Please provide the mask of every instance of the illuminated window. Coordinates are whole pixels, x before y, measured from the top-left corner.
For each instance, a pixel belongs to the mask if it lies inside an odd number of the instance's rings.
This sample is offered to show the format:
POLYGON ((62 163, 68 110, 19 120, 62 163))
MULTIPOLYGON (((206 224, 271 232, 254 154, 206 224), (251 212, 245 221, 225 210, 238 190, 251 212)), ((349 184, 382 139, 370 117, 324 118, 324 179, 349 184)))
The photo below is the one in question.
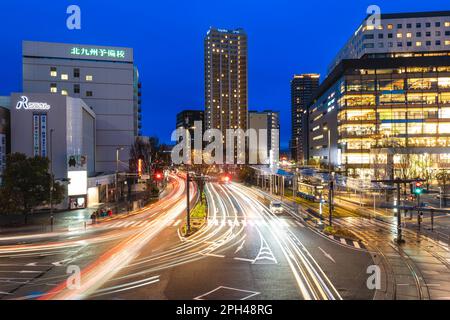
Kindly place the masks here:
POLYGON ((86 75, 86 81, 92 81, 93 80, 93 76, 91 75, 86 75))
POLYGON ((393 24, 388 24, 387 27, 387 29, 392 30, 393 28, 393 24))
POLYGON ((450 45, 450 40, 445 40, 445 45, 450 45))
POLYGON ((69 95, 68 94, 67 90, 61 90, 61 94, 67 96, 65 95, 69 95))
POLYGON ((57 71, 56 67, 51 67, 50 70, 50 76, 53 77, 57 77, 57 71))
POLYGON ((61 74, 61 79, 64 80, 68 80, 68 75, 66 74, 61 74))
POLYGON ((421 47, 422 46, 422 42, 418 41, 417 40, 416 45, 417 47, 421 47))
POLYGON ((403 34, 402 36, 402 33, 397 33, 396 37, 397 35, 397 38, 402 38, 403 34))
POLYGON ((314 142, 315 141, 318 140, 323 139, 324 136, 322 135, 318 135, 320 136, 313 137, 314 142))
POLYGON ((412 33, 408 32, 406 35, 407 38, 411 38, 412 37, 412 33))
POLYGON ((54 83, 53 82, 50 86, 50 92, 53 93, 57 93, 57 85, 54 83))
POLYGON ((446 22, 444 23, 445 27, 450 27, 450 22, 446 22))

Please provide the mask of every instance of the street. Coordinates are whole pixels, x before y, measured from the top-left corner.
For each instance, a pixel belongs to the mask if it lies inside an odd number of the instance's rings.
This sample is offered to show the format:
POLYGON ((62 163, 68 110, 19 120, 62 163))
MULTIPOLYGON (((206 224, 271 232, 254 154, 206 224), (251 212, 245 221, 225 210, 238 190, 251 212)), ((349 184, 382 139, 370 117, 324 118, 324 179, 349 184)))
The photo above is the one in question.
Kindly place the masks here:
POLYGON ((182 195, 184 189, 183 180, 176 178, 177 187, 168 196, 144 213, 125 219, 100 224, 84 230, 67 232, 59 235, 37 235, 24 238, 22 242, 15 245, 7 243, 18 239, 3 238, 0 252, 1 294, 3 299, 252 299, 372 299, 375 293, 366 288, 366 267, 374 262, 367 251, 342 245, 323 236, 306 226, 302 220, 295 219, 288 215, 276 216, 271 213, 255 191, 237 184, 207 184, 206 191, 209 207, 208 223, 198 232, 186 239, 180 236, 179 228, 183 218, 182 214, 185 206, 182 195), (81 271, 81 287, 74 289, 67 288, 66 279, 71 275, 66 273, 69 266, 77 266, 81 271))

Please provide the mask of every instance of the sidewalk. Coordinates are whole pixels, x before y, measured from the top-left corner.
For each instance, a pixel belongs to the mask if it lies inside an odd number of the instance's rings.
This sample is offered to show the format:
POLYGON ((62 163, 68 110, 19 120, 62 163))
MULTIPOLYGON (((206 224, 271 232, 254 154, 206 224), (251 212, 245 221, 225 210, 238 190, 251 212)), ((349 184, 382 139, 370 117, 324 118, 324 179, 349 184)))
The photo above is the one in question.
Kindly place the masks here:
MULTIPOLYGON (((114 203, 102 203, 89 208, 74 210, 69 210, 54 212, 53 228, 51 224, 51 217, 50 212, 46 212, 29 214, 27 218, 27 224, 25 224, 24 215, 18 214, 0 215, 0 234, 5 235, 11 235, 9 234, 19 235, 35 233, 45 233, 63 229, 67 229, 71 227, 78 228, 91 223, 90 217, 92 213, 100 208, 110 208, 113 212, 113 217, 117 217, 129 213, 132 209, 127 201, 123 201, 118 204, 114 203)), ((153 202, 157 201, 166 194, 168 189, 171 189, 169 184, 160 194, 158 198, 150 199, 139 205, 140 208, 144 207, 153 202)), ((106 217, 96 220, 99 222, 109 219, 106 217)))

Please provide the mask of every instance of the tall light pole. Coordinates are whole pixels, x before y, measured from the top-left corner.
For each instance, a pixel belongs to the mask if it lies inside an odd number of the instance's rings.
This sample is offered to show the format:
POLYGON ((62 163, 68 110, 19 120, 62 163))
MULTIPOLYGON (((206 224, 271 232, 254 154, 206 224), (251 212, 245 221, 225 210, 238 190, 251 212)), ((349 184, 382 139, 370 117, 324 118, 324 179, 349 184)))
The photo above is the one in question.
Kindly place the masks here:
POLYGON ((53 164, 53 135, 54 129, 50 129, 50 140, 49 138, 50 146, 50 194, 49 196, 50 200, 50 211, 51 227, 53 231, 53 218, 54 220, 53 213, 53 193, 54 183, 53 164))
POLYGON ((116 166, 115 183, 115 187, 116 191, 115 196, 116 203, 117 203, 119 199, 118 196, 118 183, 119 165, 119 151, 121 151, 125 148, 121 147, 117 147, 116 150, 116 166))
POLYGON ((328 133, 328 163, 329 183, 329 225, 332 226, 332 219, 333 203, 333 199, 334 185, 333 180, 331 174, 332 173, 331 166, 331 134, 330 129, 326 126, 322 129, 328 133))
POLYGON ((330 129, 326 126, 325 125, 323 129, 328 135, 328 169, 330 175, 331 173, 331 133, 330 129))

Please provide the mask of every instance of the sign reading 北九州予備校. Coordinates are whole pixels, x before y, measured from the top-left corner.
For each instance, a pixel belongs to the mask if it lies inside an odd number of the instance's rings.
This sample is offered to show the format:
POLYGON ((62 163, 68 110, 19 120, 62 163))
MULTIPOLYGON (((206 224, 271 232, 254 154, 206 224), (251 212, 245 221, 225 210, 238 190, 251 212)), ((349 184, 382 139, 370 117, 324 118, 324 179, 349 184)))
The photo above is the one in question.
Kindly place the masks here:
POLYGON ((76 47, 71 47, 70 51, 70 55, 76 56, 91 57, 102 57, 106 58, 125 59, 126 53, 126 51, 121 49, 100 48, 96 48, 82 47, 74 46, 76 47))

